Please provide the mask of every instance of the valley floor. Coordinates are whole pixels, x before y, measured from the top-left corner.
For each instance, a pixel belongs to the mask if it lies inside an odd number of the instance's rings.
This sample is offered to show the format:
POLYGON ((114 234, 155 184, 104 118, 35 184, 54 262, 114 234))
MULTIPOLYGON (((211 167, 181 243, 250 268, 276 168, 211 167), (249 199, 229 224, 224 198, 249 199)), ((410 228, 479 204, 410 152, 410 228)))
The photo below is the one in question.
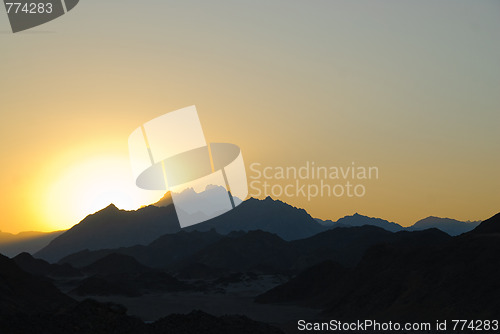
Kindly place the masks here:
MULTIPOLYGON (((187 314, 194 310, 200 310, 216 316, 228 314, 235 314, 244 315, 254 320, 272 324, 286 330, 290 334, 297 325, 297 321, 301 319, 316 319, 319 310, 312 309, 289 305, 282 305, 260 304, 253 302, 256 296, 283 282, 284 278, 272 275, 264 275, 255 280, 242 282, 219 285, 207 291, 164 292, 147 294, 137 297, 115 296, 79 296, 69 293, 71 297, 79 301, 90 298, 102 302, 111 302, 125 306, 129 315, 137 317, 146 322, 153 322, 169 314, 187 314)), ((57 284, 63 292, 68 293, 69 288, 68 284, 57 284)))
POLYGON ((315 318, 318 312, 317 310, 285 305, 268 305, 258 304, 253 302, 255 295, 247 295, 231 293, 222 294, 218 293, 184 292, 178 293, 150 294, 135 298, 131 297, 111 296, 107 297, 101 296, 78 297, 79 300, 90 298, 103 302, 112 302, 123 305, 128 309, 128 314, 138 317, 147 322, 154 321, 166 315, 175 313, 186 314, 194 310, 200 310, 218 316, 228 314, 241 314, 255 320, 278 325, 290 322, 291 321, 296 322, 300 319, 304 319, 315 318))

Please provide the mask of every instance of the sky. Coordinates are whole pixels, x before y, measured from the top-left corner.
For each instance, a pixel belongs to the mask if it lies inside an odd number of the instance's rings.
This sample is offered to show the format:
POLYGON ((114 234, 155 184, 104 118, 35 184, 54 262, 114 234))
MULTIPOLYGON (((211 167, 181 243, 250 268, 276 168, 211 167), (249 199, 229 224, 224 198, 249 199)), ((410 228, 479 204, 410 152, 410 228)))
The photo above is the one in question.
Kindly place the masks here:
MULTIPOLYGON (((272 196, 306 210, 314 217, 334 220, 356 212, 393 221, 407 226, 429 215, 467 220, 483 220, 500 211, 500 154, 500 1, 334 1, 328 0, 298 1, 112 1, 82 0, 70 13, 29 31, 12 34, 4 11, 0 9, 0 151, 2 155, 0 206, 0 231, 15 233, 28 230, 48 231, 69 228, 88 215, 113 202, 122 209, 133 209, 156 201, 162 194, 135 188, 128 156, 128 136, 140 125, 167 112, 195 104, 208 142, 231 142, 241 147, 249 181, 266 181, 254 172, 255 166, 300 168, 308 163, 326 167, 376 166, 379 179, 350 181, 364 186, 364 196, 318 196, 309 199, 303 196, 272 196)), ((284 186, 293 181, 272 179, 267 182, 284 186)), ((301 180, 306 186, 318 180, 301 180)))

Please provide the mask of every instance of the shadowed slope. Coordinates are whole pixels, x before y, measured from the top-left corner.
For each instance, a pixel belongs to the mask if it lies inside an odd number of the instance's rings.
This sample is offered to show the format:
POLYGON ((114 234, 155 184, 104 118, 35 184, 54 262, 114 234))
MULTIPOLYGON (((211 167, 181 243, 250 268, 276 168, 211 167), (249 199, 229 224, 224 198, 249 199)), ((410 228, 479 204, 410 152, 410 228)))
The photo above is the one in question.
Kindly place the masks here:
POLYGON ((227 234, 233 231, 245 231, 260 230, 278 235, 285 240, 294 240, 309 237, 327 229, 322 226, 303 209, 296 208, 281 201, 268 197, 264 200, 260 200, 253 198, 248 199, 234 209, 225 214, 199 224, 185 228, 189 231, 193 230, 206 231, 213 229, 222 234, 227 234))
POLYGON ((472 230, 480 224, 480 221, 470 222, 464 222, 453 219, 447 218, 442 218, 431 216, 421 220, 417 222, 413 225, 407 228, 409 231, 422 230, 432 228, 437 228, 453 236, 456 236, 468 232, 472 230))
POLYGON ((173 206, 161 207, 150 206, 134 211, 119 210, 113 204, 104 209, 88 216, 78 224, 55 239, 47 246, 35 254, 35 257, 41 258, 51 262, 56 261, 65 256, 86 249, 93 250, 97 249, 125 247, 140 244, 146 245, 162 235, 179 231, 180 227, 173 206))
POLYGON ((14 261, 0 254, 0 317, 21 313, 25 314, 42 313, 51 313, 72 305, 74 301, 62 293, 48 281, 25 272, 16 265, 14 261))
MULTIPOLYGON (((380 244, 369 248, 360 263, 348 275, 343 275, 344 269, 320 271, 314 268, 308 269, 291 281, 260 296, 258 300, 262 302, 288 302, 303 303, 302 291, 294 287, 310 285, 317 281, 324 282, 332 281, 320 291, 311 290, 305 301, 322 301, 313 305, 320 306, 325 309, 325 316, 345 320, 368 319, 404 321, 446 319, 481 319, 496 318, 500 309, 500 270, 500 246, 498 230, 500 232, 500 215, 496 215, 484 222, 473 231, 440 243, 429 242, 437 235, 421 234, 426 243, 405 241, 401 242, 380 244)), ((331 267, 323 263, 322 266, 331 267)))

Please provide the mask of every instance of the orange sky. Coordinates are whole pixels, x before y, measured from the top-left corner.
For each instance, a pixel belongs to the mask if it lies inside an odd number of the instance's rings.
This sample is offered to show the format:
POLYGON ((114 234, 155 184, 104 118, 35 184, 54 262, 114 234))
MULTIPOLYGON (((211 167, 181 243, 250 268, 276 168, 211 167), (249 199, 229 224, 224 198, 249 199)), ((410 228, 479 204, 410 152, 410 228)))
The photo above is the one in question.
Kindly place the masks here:
POLYGON ((307 161, 326 166, 378 166, 380 179, 366 182, 366 195, 361 198, 325 198, 281 197, 286 201, 322 219, 335 219, 356 212, 409 225, 429 215, 468 220, 486 219, 500 210, 499 180, 500 70, 500 3, 494 2, 445 1, 441 2, 351 1, 328 2, 252 1, 245 4, 228 2, 153 3, 149 6, 111 1, 104 3, 83 2, 66 16, 26 33, 10 34, 6 16, 0 13, 0 113, 0 149, 2 153, 0 230, 10 232, 69 228, 90 213, 112 202, 128 210, 155 201, 162 193, 151 193, 135 188, 128 161, 127 142, 129 134, 141 124, 168 111, 196 104, 207 141, 235 143, 241 147, 250 177, 250 164, 257 162, 264 166, 303 166, 307 161), (116 5, 122 6, 117 16, 116 5))

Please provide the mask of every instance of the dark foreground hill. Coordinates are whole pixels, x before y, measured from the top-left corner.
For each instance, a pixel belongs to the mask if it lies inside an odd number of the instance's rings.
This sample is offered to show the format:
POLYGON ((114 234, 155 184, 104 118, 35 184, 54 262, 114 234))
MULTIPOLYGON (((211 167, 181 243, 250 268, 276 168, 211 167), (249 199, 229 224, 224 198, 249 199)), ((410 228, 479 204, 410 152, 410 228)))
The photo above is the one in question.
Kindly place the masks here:
POLYGON ((121 254, 131 256, 141 263, 147 266, 157 268, 165 268, 170 266, 174 263, 192 255, 211 244, 224 237, 213 230, 206 232, 197 232, 199 231, 187 232, 183 230, 174 234, 167 234, 162 236, 146 246, 142 245, 138 245, 129 247, 123 247, 115 249, 105 249, 93 251, 86 250, 72 254, 62 258, 59 262, 60 264, 68 263, 79 268, 86 266, 110 254, 121 254))
POLYGON ((12 257, 20 253, 25 252, 33 254, 49 244, 55 238, 66 231, 44 232, 22 232, 17 234, 13 234, 0 231, 0 253, 8 257, 12 257))
POLYGON ((23 270, 34 275, 40 276, 55 277, 64 278, 79 277, 84 275, 77 269, 76 269, 67 263, 61 264, 51 264, 41 259, 36 259, 28 253, 21 253, 14 257, 12 260, 23 270))
POLYGON ((139 319, 127 315, 124 307, 110 303, 101 303, 88 299, 61 313, 55 314, 35 314, 31 315, 19 314, 7 318, 0 315, 0 327, 3 333, 16 334, 25 334, 29 333, 46 334, 160 334, 170 333, 189 334, 235 334, 284 334, 281 330, 271 325, 255 321, 241 315, 227 315, 218 317, 199 311, 194 311, 188 314, 174 314, 166 316, 153 323, 146 324, 139 319))
POLYGON ((126 255, 113 253, 108 255, 107 255, 91 264, 82 268, 82 271, 87 274, 96 274, 107 275, 118 274, 139 273, 143 273, 152 271, 152 269, 140 263, 132 257, 126 255))
POLYGON ((120 295, 124 296, 135 297, 152 292, 167 292, 188 290, 191 286, 178 280, 167 273, 147 267, 140 263, 132 257, 125 255, 112 253, 81 269, 81 271, 90 276, 82 280, 70 293, 80 296, 101 296, 120 295))
POLYGON ((18 267, 15 262, 0 254, 0 317, 8 317, 11 315, 19 313, 25 314, 48 313, 56 312, 64 308, 69 306, 73 303, 72 299, 63 294, 47 280, 37 277, 25 272, 18 267))
MULTIPOLYGON (((337 228, 320 233, 308 238, 294 241, 285 241, 278 236, 265 231, 234 232, 224 236, 220 235, 214 231, 203 232, 193 231, 166 235, 156 240, 149 245, 96 251, 86 251, 73 254, 62 259, 60 263, 68 263, 85 271, 84 267, 113 253, 129 256, 144 265, 177 274, 185 278, 212 278, 235 272, 252 272, 266 274, 287 274, 296 273, 310 266, 325 260, 333 260, 349 267, 355 266, 369 247, 381 243, 400 243, 425 247, 447 242, 451 237, 443 232, 433 229, 424 231, 410 232, 405 231, 394 233, 372 226, 337 228)), ((121 261, 112 261, 103 267, 103 271, 113 270, 121 261)))
POLYGON ((57 290, 52 284, 40 277, 34 276, 21 270, 13 261, 0 254, 0 329, 2 333, 17 334, 37 333, 64 334, 70 333, 81 334, 138 334, 183 333, 188 334, 209 333, 249 333, 274 334, 283 333, 278 329, 269 325, 257 322, 243 316, 231 316, 215 317, 202 312, 192 312, 186 315, 169 315, 151 324, 146 324, 137 318, 128 316, 124 307, 109 303, 104 304, 92 300, 88 300, 78 303, 57 290))
POLYGON ((337 263, 329 260, 315 265, 305 270, 289 281, 272 289, 256 298, 256 302, 261 303, 288 303, 317 308, 323 307, 334 298, 335 293, 331 290, 339 290, 341 285, 346 278, 353 271, 337 263))
MULTIPOLYGON (((206 268, 210 268, 219 275, 234 272, 282 273, 292 269, 297 258, 300 254, 298 249, 294 248, 290 243, 273 234, 258 230, 260 231, 252 231, 239 235, 227 236, 212 244, 204 248, 193 255, 179 262, 172 268, 174 271, 181 272, 182 276, 186 276, 186 268, 191 269, 193 265, 201 265, 206 268)), ((194 278, 207 278, 205 277, 191 277, 194 278)))
POLYGON ((326 263, 308 269, 287 283, 273 289, 258 297, 257 301, 265 303, 278 303, 287 302, 323 308, 325 316, 349 320, 362 319, 399 320, 422 320, 431 321, 437 319, 492 319, 500 314, 500 252, 500 213, 484 222, 475 230, 444 243, 423 247, 406 243, 380 244, 369 249, 359 264, 350 272, 336 264, 326 263), (317 290, 313 287, 318 281, 322 288, 317 290))
POLYGON ((213 334, 283 334, 282 331, 272 326, 254 321, 244 316, 238 315, 227 315, 219 317, 212 316, 202 311, 194 311, 186 315, 174 314, 160 319, 151 326, 155 333, 171 333, 200 334, 200 333, 213 334))

